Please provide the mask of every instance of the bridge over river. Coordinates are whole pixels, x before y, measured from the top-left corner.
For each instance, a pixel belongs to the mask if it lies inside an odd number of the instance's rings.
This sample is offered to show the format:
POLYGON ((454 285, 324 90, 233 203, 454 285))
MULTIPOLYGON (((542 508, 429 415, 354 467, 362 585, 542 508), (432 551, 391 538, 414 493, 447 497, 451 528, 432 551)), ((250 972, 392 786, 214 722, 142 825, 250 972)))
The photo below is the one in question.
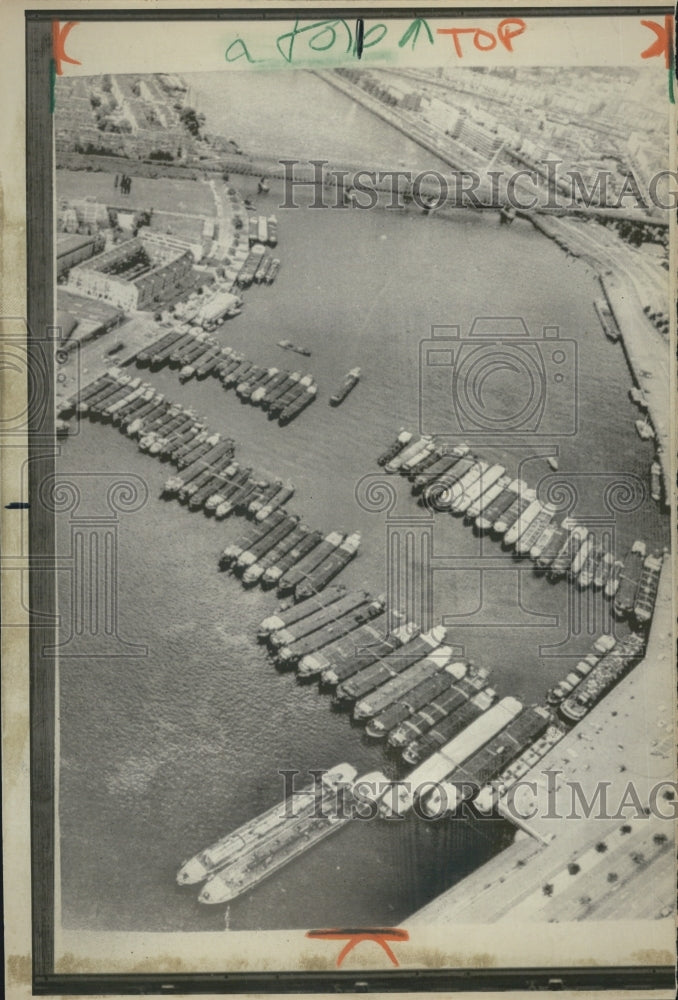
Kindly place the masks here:
POLYGON ((641 210, 580 205, 567 202, 561 193, 561 204, 552 204, 553 198, 525 183, 516 182, 514 198, 510 199, 500 186, 493 185, 488 174, 489 165, 484 164, 482 168, 454 166, 447 172, 441 170, 422 173, 403 164, 384 164, 380 166, 330 161, 320 156, 302 159, 284 155, 268 156, 258 154, 254 156, 244 155, 225 155, 220 158, 225 173, 280 180, 300 191, 309 191, 311 185, 321 186, 330 193, 323 197, 327 204, 336 204, 336 196, 332 193, 359 187, 386 195, 400 192, 414 197, 415 203, 430 201, 437 208, 474 208, 484 211, 494 211, 511 206, 512 200, 520 215, 525 216, 534 211, 545 215, 591 217, 604 221, 625 221, 662 230, 668 230, 668 214, 652 216, 641 210), (525 207, 536 198, 538 203, 533 209, 525 207))

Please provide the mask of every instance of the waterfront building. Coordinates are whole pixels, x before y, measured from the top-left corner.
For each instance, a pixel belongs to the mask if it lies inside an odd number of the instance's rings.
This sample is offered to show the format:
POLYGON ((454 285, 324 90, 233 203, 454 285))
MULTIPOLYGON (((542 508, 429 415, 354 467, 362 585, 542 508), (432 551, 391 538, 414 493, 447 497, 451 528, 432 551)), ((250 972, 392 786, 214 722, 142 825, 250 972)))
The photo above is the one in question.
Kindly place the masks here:
POLYGON ((60 341, 66 350, 107 333, 122 323, 124 319, 124 312, 105 302, 73 294, 60 285, 57 289, 57 321, 60 332, 60 341))
POLYGON ((72 269, 69 280, 69 288, 79 294, 92 298, 99 298, 125 310, 150 309, 163 300, 167 293, 174 295, 179 287, 188 284, 192 273, 193 255, 189 250, 178 247, 174 239, 144 230, 140 235, 115 246, 72 269))

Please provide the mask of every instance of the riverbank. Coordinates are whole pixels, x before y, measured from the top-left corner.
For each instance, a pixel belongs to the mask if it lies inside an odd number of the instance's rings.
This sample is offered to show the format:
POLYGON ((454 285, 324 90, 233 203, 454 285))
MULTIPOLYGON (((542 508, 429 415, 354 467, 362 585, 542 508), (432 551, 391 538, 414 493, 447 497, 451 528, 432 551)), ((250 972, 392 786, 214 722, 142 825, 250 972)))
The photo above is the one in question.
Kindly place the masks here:
MULTIPOLYGON (((533 835, 519 832, 512 846, 410 918, 407 924, 485 922, 518 918, 529 905, 531 911, 543 910, 538 919, 568 920, 590 916, 601 920, 603 907, 619 917, 622 911, 609 907, 608 895, 614 880, 615 893, 625 895, 624 919, 658 918, 665 907, 674 908, 671 884, 673 827, 670 789, 675 777, 673 737, 675 702, 671 649, 673 626, 672 565, 667 558, 661 576, 654 617, 644 659, 578 724, 572 729, 517 784, 510 809, 505 799, 499 799, 499 813, 513 823, 512 810, 523 814, 528 822, 517 824, 533 835), (650 869, 632 865, 624 879, 590 882, 579 889, 587 898, 569 914, 564 905, 573 882, 567 868, 596 843, 612 843, 621 824, 635 819, 636 849, 658 848, 650 869), (638 820, 636 802, 650 809, 652 815, 638 820), (552 885, 563 891, 549 894, 542 892, 542 885, 552 885), (581 803, 593 803, 589 816, 581 803), (653 844, 653 837, 667 838, 653 844)), ((600 851, 608 866, 603 874, 622 868, 620 858, 609 868, 612 852, 600 851)))
MULTIPOLYGON (((191 930, 223 928, 223 912, 202 911, 173 882, 175 867, 186 857, 281 799, 280 767, 308 770, 348 760, 362 772, 385 767, 382 745, 368 744, 345 713, 331 712, 315 687, 275 671, 254 638, 257 623, 274 608, 273 595, 244 589, 216 569, 218 552, 242 531, 242 523, 193 517, 156 497, 164 478, 126 438, 95 422, 64 443, 60 471, 115 469, 134 472, 150 484, 150 500, 141 514, 126 517, 120 531, 120 634, 149 646, 142 671, 137 660, 101 661, 101 672, 75 658, 65 661, 62 683, 62 897, 69 926, 191 930)), ((561 475, 574 474, 586 511, 599 510, 598 474, 611 454, 634 475, 644 461, 623 390, 627 374, 621 354, 600 334, 589 334, 597 285, 583 265, 571 260, 565 273, 561 254, 520 221, 504 227, 488 214, 455 209, 456 226, 445 225, 436 213, 278 210, 282 268, 274 286, 247 288, 243 313, 214 333, 217 340, 264 366, 288 364, 289 356, 276 345, 282 337, 309 346, 320 396, 311 415, 282 428, 225 392, 216 380, 180 384, 171 370, 143 374, 159 391, 204 415, 210 426, 234 436, 245 461, 266 475, 292 479, 298 489, 291 507, 311 524, 326 507, 346 529, 362 531, 361 555, 341 575, 348 585, 376 590, 386 577, 388 512, 356 504, 356 484, 379 472, 374 461, 401 424, 416 427, 420 418, 419 346, 433 323, 459 323, 466 332, 476 315, 523 316, 532 331, 556 323, 581 352, 581 421, 577 436, 557 443, 561 475), (326 405, 341 372, 356 364, 363 370, 361 383, 339 409, 326 405), (531 275, 528 289, 515 274, 531 275)), ((501 819, 472 835, 462 825, 416 823, 357 823, 231 906, 231 928, 388 925, 401 921, 504 847, 507 824, 501 819)), ((477 663, 493 669, 492 684, 528 703, 539 699, 564 672, 564 645, 573 662, 591 645, 589 635, 571 635, 563 614, 567 584, 549 585, 497 545, 492 550, 453 517, 435 524, 435 617, 452 617, 451 632, 477 663), (478 561, 491 555, 492 562, 483 574, 478 561)), ((662 539, 666 527, 652 506, 618 513, 618 545, 624 550, 641 532, 651 545, 662 539)), ((486 458, 514 467, 518 460, 531 482, 550 474, 533 436, 513 449, 488 445, 486 458)), ((419 517, 410 490, 391 476, 407 526, 419 517)), ((430 381, 430 415, 450 411, 449 394, 430 381)), ((237 187, 264 209, 252 176, 237 187)), ((509 382, 498 387, 519 402, 525 386, 509 382)), ((336 132, 338 117, 323 109, 330 131, 336 132)), ((61 607, 68 621, 68 579, 61 607)), ((246 107, 254 130, 261 121, 246 107)))
MULTIPOLYGON (((551 239, 567 253, 585 260, 598 274, 606 296, 620 329, 625 352, 635 384, 644 391, 657 442, 656 457, 662 471, 664 505, 668 506, 673 493, 668 419, 670 392, 669 366, 667 357, 669 345, 649 320, 637 295, 636 283, 617 257, 610 257, 610 251, 589 232, 582 240, 572 233, 571 227, 558 218, 546 217, 534 212, 519 212, 520 217, 529 219, 535 228, 551 239)), ((314 74, 427 150, 456 170, 481 171, 488 168, 482 157, 449 138, 447 146, 457 145, 458 151, 453 157, 405 115, 390 108, 360 87, 334 72, 315 70, 314 74)), ((627 249, 621 240, 616 253, 626 255, 627 249)))
POLYGON ((410 140, 416 143, 455 170, 466 170, 481 166, 482 158, 465 149, 462 155, 452 157, 448 151, 442 149, 438 143, 420 127, 408 117, 387 107, 381 100, 373 97, 362 88, 339 76, 336 71, 326 71, 315 69, 313 74, 399 131, 410 140))
MULTIPOLYGON (((626 261, 621 255, 629 252, 621 245, 616 255, 601 244, 597 244, 590 232, 582 233, 573 232, 572 227, 558 218, 524 212, 521 217, 528 219, 536 229, 551 239, 568 254, 586 261, 597 273, 601 286, 619 329, 626 359, 635 384, 643 391, 656 440, 655 457, 661 466, 663 506, 668 507, 673 495, 673 481, 670 442, 669 414, 670 410, 670 349, 667 340, 648 319, 632 274, 633 260, 626 261)), ((650 470, 646 478, 649 485, 650 470)))

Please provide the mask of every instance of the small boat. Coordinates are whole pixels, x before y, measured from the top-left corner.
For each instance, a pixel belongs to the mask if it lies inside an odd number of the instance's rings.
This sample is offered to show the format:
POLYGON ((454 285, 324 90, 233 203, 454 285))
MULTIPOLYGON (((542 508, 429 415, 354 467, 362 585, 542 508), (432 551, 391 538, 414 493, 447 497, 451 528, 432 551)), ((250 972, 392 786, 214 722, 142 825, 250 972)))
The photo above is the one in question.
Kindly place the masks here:
POLYGON ((277 275, 280 269, 281 262, 278 258, 274 258, 267 272, 266 277, 266 284, 272 284, 277 275))
POLYGON ((654 501, 659 502, 662 497, 662 474, 661 465, 656 460, 652 462, 650 473, 651 496, 654 501))
POLYGON ((547 462, 551 468, 556 472, 559 468, 559 464, 557 456, 550 456, 547 458, 547 462))
POLYGON ((647 409, 647 401, 644 392, 639 388, 634 386, 629 391, 629 396, 632 401, 642 409, 647 409))
POLYGON ((357 367, 348 372, 339 388, 330 398, 329 402, 331 406, 337 406, 341 404, 346 397, 353 389, 360 379, 361 369, 357 367))
POLYGON ((601 325, 605 334, 611 341, 615 342, 619 340, 620 332, 616 320, 607 303, 604 299, 599 299, 594 301, 594 307, 598 316, 601 325))
POLYGON ((643 440, 647 440, 654 439, 655 433, 653 428, 649 421, 649 416, 644 419, 639 419, 634 422, 639 437, 643 440))
POLYGON ((278 341, 278 346, 283 349, 290 350, 304 356, 311 356, 311 350, 305 347, 300 347, 285 339, 278 341))

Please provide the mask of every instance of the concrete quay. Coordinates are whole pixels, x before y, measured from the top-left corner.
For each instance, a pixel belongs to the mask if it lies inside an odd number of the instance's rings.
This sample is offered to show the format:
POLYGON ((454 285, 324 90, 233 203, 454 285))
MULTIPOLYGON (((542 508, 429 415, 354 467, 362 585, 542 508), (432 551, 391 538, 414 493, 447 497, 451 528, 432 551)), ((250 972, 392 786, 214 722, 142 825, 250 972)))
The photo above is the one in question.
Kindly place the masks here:
POLYGON ((157 341, 169 331, 169 327, 161 327, 155 322, 150 314, 141 312, 133 315, 106 335, 81 343, 77 350, 68 352, 67 360, 60 366, 55 393, 55 406, 57 414, 64 403, 81 389, 94 382, 113 367, 124 367, 130 363, 142 349, 157 341), (113 355, 108 353, 113 345, 120 343, 124 345, 113 355))
POLYGON ((444 894, 407 919, 405 926, 412 931, 425 926, 465 925, 510 922, 516 925, 612 919, 637 920, 671 918, 675 906, 673 840, 670 825, 666 820, 649 817, 643 820, 619 821, 609 831, 587 827, 587 836, 574 843, 564 838, 547 847, 540 847, 527 837, 520 840, 444 894))
POLYGON ((500 799, 499 812, 513 822, 513 810, 528 817, 525 825, 535 836, 520 831, 510 847, 409 918, 406 925, 489 922, 504 920, 656 919, 672 914, 675 903, 674 856, 675 761, 674 757, 675 687, 672 652, 673 609, 671 564, 666 562, 662 573, 653 623, 645 658, 516 785, 511 809, 500 799), (651 814, 638 818, 638 803, 651 814))
POLYGON ((643 292, 648 288, 647 275, 639 275, 633 250, 622 245, 612 246, 603 241, 604 231, 598 236, 592 234, 592 226, 577 225, 574 221, 545 216, 535 213, 520 213, 545 235, 552 239, 569 253, 587 260, 597 273, 605 296, 617 323, 628 364, 635 383, 644 392, 650 419, 656 436, 656 459, 661 466, 664 504, 669 505, 674 494, 671 458, 669 417, 671 395, 670 346, 666 338, 657 330, 643 310, 643 292))

